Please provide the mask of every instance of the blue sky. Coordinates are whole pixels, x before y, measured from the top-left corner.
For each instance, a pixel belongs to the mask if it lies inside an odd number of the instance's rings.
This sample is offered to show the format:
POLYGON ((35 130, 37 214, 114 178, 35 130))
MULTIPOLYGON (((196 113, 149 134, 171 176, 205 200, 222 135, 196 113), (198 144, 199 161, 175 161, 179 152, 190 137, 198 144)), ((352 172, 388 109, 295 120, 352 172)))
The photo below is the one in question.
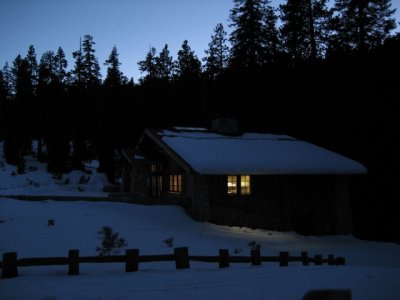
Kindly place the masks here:
POLYGON ((42 53, 48 50, 56 51, 59 45, 63 48, 69 62, 68 68, 73 68, 72 52, 79 49, 79 39, 88 33, 94 37, 96 53, 104 74, 106 69, 103 63, 108 57, 115 44, 120 55, 121 69, 128 78, 133 76, 136 82, 140 74, 138 70, 137 62, 143 59, 152 45, 159 51, 168 43, 171 54, 175 57, 185 38, 200 59, 204 56, 204 51, 207 47, 215 26, 220 22, 227 26, 229 11, 233 5, 231 0, 112 0, 0 0, 0 64, 2 68, 7 60, 10 65, 18 54, 25 56, 30 45, 34 45, 39 60, 42 53))
MULTIPOLYGON (((25 56, 30 45, 34 45, 39 60, 43 52, 50 50, 56 51, 59 46, 63 48, 69 63, 68 69, 73 68, 72 52, 79 49, 79 39, 88 33, 94 37, 96 53, 104 75, 106 67, 102 65, 110 54, 112 47, 116 46, 120 55, 121 69, 127 77, 134 77, 135 83, 141 75, 138 69, 137 62, 143 59, 151 46, 160 51, 167 43, 171 54, 175 57, 184 40, 188 40, 191 47, 200 59, 205 56, 204 51, 207 47, 214 29, 218 23, 222 23, 229 32, 228 23, 229 10, 233 7, 233 0, 81 0, 0 0, 0 68, 8 61, 10 65, 18 54, 25 56)), ((394 7, 400 7, 400 0, 392 0, 394 7)), ((283 0, 273 0, 274 7, 283 0)))

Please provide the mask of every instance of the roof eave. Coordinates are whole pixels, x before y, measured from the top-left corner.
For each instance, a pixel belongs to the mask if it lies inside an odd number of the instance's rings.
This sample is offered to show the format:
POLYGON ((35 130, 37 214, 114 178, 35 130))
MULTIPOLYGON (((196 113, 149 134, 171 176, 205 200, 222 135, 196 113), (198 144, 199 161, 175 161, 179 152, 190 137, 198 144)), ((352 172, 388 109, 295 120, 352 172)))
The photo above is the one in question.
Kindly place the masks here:
POLYGON ((186 161, 170 147, 163 141, 157 133, 156 130, 149 129, 145 129, 144 134, 145 135, 149 137, 153 142, 167 153, 178 165, 188 173, 197 173, 191 166, 187 161, 186 161))

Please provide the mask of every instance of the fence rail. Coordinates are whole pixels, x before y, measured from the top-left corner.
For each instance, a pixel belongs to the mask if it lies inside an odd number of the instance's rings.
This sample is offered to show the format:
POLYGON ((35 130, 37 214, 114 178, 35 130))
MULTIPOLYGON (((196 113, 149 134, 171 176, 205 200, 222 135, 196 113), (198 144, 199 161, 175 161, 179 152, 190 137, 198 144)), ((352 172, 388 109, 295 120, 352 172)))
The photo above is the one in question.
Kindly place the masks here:
POLYGON ((278 256, 261 256, 260 249, 252 249, 249 256, 231 256, 228 249, 220 249, 218 256, 199 256, 189 255, 189 249, 186 247, 175 248, 173 254, 151 255, 139 255, 139 249, 132 249, 126 250, 125 255, 95 256, 79 256, 79 250, 69 250, 68 257, 53 257, 25 258, 17 259, 17 252, 12 252, 4 253, 2 262, 0 262, 0 268, 2 268, 2 278, 10 278, 18 276, 18 267, 61 265, 68 265, 68 275, 79 275, 79 263, 125 263, 125 272, 135 272, 139 270, 139 263, 170 261, 175 261, 175 265, 177 269, 183 269, 190 268, 190 261, 213 263, 218 263, 220 268, 224 268, 229 267, 230 263, 250 263, 253 265, 260 265, 264 262, 277 262, 282 267, 288 266, 290 262, 301 262, 304 267, 312 263, 316 265, 328 264, 329 265, 345 265, 345 258, 341 257, 334 257, 334 255, 329 255, 326 259, 321 255, 309 256, 307 252, 301 252, 301 256, 290 256, 288 251, 281 251, 278 256))

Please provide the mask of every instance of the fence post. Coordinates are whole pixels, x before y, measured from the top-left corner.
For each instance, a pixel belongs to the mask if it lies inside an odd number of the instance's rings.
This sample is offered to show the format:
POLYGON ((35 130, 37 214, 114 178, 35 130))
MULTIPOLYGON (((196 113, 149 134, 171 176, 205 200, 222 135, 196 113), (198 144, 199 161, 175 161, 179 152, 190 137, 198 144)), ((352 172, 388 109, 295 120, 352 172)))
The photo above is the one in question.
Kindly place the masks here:
POLYGON ((126 258, 125 271, 128 272, 134 272, 138 271, 139 263, 139 250, 137 249, 127 249, 125 254, 126 258))
POLYGON ((334 265, 335 264, 334 255, 329 255, 328 258, 328 265, 334 265))
POLYGON ((303 266, 307 266, 309 265, 309 261, 308 254, 306 251, 302 251, 304 252, 301 252, 302 264, 303 266))
POLYGON ((321 265, 323 264, 323 260, 322 255, 315 255, 315 258, 314 259, 315 265, 321 265))
POLYGON ((179 248, 175 248, 174 251, 176 267, 176 269, 183 269, 190 268, 189 258, 188 251, 188 247, 183 247, 179 248))
POLYGON ((14 252, 3 253, 2 272, 2 278, 11 278, 16 277, 18 276, 17 263, 17 254, 18 253, 14 252))
POLYGON ((79 250, 69 250, 68 260, 69 264, 69 270, 68 275, 79 275, 79 250))
POLYGON ((280 267, 283 267, 288 266, 289 258, 289 252, 285 251, 283 251, 281 252, 280 253, 279 259, 280 267))
POLYGON ((225 268, 229 267, 229 250, 227 249, 220 249, 219 252, 219 268, 225 268))
POLYGON ((259 248, 256 248, 251 250, 251 264, 254 265, 261 265, 261 261, 260 250, 259 248))

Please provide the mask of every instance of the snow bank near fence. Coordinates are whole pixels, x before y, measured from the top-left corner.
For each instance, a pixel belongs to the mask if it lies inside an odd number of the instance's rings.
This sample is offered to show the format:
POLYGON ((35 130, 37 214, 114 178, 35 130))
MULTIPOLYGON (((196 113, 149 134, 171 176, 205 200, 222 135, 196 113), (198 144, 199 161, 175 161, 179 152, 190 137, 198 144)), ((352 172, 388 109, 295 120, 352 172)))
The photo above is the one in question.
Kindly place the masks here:
POLYGON ((164 254, 173 253, 173 249, 164 243, 167 238, 173 238, 173 247, 188 246, 191 255, 217 255, 220 248, 226 248, 233 254, 248 255, 250 250, 249 243, 255 242, 261 245, 261 254, 274 255, 281 251, 288 251, 294 254, 307 250, 310 255, 321 254, 325 257, 329 254, 346 257, 347 266, 303 266, 299 263, 291 263, 287 268, 280 268, 277 263, 266 263, 257 267, 246 264, 233 264, 227 269, 219 269, 217 264, 191 263, 190 270, 175 270, 174 262, 140 264, 138 273, 124 273, 124 264, 81 264, 81 275, 74 277, 67 276, 67 266, 37 267, 19 267, 20 277, 0 281, 0 299, 233 299, 300 299, 309 289, 351 289, 354 299, 400 299, 400 246, 395 244, 361 241, 348 236, 307 237, 292 233, 285 233, 245 228, 229 227, 197 222, 191 220, 179 206, 144 206, 120 203, 98 202, 58 202, 50 201, 30 202, 0 198, 0 254, 10 251, 16 251, 19 257, 56 256, 66 256, 69 249, 79 249, 82 255, 95 255, 95 249, 101 242, 97 232, 105 225, 109 225, 127 241, 129 248, 139 248, 141 254, 164 254), (55 226, 46 226, 49 218, 55 219, 55 226))

